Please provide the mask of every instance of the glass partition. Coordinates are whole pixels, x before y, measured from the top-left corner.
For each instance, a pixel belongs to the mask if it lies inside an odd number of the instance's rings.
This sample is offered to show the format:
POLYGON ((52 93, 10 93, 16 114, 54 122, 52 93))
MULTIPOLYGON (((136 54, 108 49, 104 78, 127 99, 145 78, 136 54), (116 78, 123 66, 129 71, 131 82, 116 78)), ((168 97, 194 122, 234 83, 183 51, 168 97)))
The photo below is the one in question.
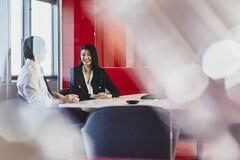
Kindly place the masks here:
POLYGON ((175 122, 181 131, 174 151, 176 159, 182 156, 186 159, 190 158, 215 159, 239 159, 239 110, 239 72, 240 68, 239 15, 240 2, 234 0, 226 2, 222 0, 218 1, 211 0, 207 1, 180 1, 176 0, 162 1, 114 1, 91 0, 82 2, 75 0, 63 0, 63 58, 63 82, 63 86, 67 88, 69 84, 69 68, 78 65, 80 60, 79 49, 84 43, 91 43, 97 46, 100 65, 105 68, 107 72, 121 90, 121 94, 143 93, 141 92, 159 93, 172 102, 168 109, 171 113, 171 127, 175 122), (179 152, 183 149, 183 155, 179 152))
MULTIPOLYGON (((23 40, 30 35, 38 35, 43 37, 47 45, 47 60, 43 65, 44 73, 55 80, 49 81, 54 91, 58 91, 59 79, 63 88, 69 88, 70 68, 78 65, 80 61, 80 49, 83 44, 90 43, 96 46, 99 55, 99 63, 120 90, 120 97, 101 101, 79 102, 83 104, 93 106, 101 102, 104 107, 112 105, 120 104, 126 108, 132 108, 133 104, 127 104, 125 100, 133 100, 138 103, 135 107, 140 107, 144 105, 155 107, 167 113, 167 117, 160 114, 169 135, 165 144, 170 159, 202 159, 211 160, 240 159, 239 144, 240 121, 239 80, 240 65, 239 16, 240 2, 232 0, 226 2, 222 0, 196 1, 182 0, 157 1, 131 0, 114 1, 92 0, 63 0, 59 2, 43 0, 0 0, 0 7, 0 106, 0 145, 6 148, 4 155, 10 159, 27 159, 26 156, 42 159, 80 159, 86 157, 85 147, 80 136, 79 127, 75 128, 71 121, 56 110, 31 110, 24 105, 23 109, 16 103, 17 95, 16 79, 19 72, 24 63, 22 54, 23 40), (61 4, 60 14, 54 11, 59 4, 61 4), (149 99, 140 99, 144 95, 150 95, 149 99), (179 135, 175 134, 176 125, 179 130, 179 135), (25 24, 24 18, 29 20, 29 24, 25 24), (60 19, 61 25, 56 21, 56 17, 60 19), (59 77, 59 71, 63 76, 59 77)), ((140 121, 137 126, 150 130, 151 124, 144 126, 144 121, 140 121)), ((137 138, 144 129, 129 136, 127 131, 123 134, 128 137, 133 136, 137 138)), ((118 137, 109 134, 106 138, 113 137, 113 141, 117 143, 118 137)), ((143 117, 131 115, 132 120, 143 117)), ((119 133, 128 127, 128 123, 117 133, 119 133)), ((152 140, 153 136, 145 136, 147 140, 152 140)), ((131 138, 125 145, 131 143, 131 138)), ((151 150, 153 154, 159 152, 151 150)), ((109 124, 114 121, 105 121, 109 124)), ((136 147, 145 147, 143 144, 136 147)), ((92 144, 90 138, 89 147, 92 144)), ((112 127, 119 127, 113 124, 112 127)), ((122 158, 119 154, 117 158, 122 158)))

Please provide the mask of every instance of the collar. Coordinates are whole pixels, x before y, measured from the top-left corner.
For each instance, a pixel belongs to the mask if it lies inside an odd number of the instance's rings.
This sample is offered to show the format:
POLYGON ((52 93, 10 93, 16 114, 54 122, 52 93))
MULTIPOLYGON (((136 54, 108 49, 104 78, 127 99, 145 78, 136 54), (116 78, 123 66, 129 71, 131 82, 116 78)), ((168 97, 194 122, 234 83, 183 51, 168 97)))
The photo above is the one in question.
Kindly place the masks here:
POLYGON ((43 70, 41 66, 41 65, 34 61, 29 59, 26 59, 25 62, 25 64, 32 66, 34 68, 39 71, 39 73, 43 74, 43 70))

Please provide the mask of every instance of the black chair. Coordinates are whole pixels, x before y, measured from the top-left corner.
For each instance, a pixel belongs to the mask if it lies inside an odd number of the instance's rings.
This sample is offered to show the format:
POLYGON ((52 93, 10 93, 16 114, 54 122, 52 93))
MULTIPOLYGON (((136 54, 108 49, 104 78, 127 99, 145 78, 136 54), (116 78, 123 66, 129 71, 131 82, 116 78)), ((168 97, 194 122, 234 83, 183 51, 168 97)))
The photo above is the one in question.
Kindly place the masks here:
POLYGON ((232 135, 238 143, 240 148, 240 123, 233 123, 235 124, 231 124, 229 127, 229 130, 232 135))
POLYGON ((96 110, 96 111, 90 114, 85 125, 82 130, 83 138, 85 144, 87 155, 90 157, 98 157, 121 158, 145 158, 170 159, 174 157, 175 153, 175 149, 177 138, 178 140, 179 131, 175 125, 171 123, 169 111, 158 108, 147 106, 121 106, 115 107, 108 107, 96 110), (172 128, 173 134, 170 134, 172 128), (170 141, 171 135, 173 139, 170 141))

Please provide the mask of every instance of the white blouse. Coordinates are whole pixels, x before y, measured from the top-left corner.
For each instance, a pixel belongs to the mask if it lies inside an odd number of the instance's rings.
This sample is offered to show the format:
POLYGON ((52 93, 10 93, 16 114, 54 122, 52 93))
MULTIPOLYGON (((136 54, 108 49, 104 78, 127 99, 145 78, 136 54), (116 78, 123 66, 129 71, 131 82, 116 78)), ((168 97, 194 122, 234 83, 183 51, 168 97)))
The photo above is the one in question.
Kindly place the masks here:
POLYGON ((17 82, 18 94, 22 97, 29 103, 33 106, 45 107, 49 107, 57 105, 59 102, 59 100, 54 99, 49 92, 46 85, 45 81, 44 81, 42 69, 40 65, 34 61, 27 59, 25 62, 25 64, 21 70, 18 76, 17 82))
POLYGON ((82 70, 84 77, 84 79, 88 90, 88 94, 92 95, 93 93, 93 89, 91 83, 93 76, 93 71, 91 71, 89 79, 88 78, 86 74, 85 68, 83 67, 82 66, 82 70))

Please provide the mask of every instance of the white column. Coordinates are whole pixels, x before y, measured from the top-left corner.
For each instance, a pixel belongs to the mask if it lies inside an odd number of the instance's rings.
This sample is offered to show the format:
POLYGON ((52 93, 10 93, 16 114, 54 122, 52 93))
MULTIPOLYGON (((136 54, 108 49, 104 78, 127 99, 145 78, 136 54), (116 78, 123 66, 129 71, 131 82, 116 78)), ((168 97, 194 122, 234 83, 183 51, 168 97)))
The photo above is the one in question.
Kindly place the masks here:
POLYGON ((0 69, 0 81, 2 81, 9 82, 11 79, 11 75, 10 70, 11 72, 10 65, 10 1, 8 0, 0 0, 0 23, 1 21, 0 30, 0 69))

